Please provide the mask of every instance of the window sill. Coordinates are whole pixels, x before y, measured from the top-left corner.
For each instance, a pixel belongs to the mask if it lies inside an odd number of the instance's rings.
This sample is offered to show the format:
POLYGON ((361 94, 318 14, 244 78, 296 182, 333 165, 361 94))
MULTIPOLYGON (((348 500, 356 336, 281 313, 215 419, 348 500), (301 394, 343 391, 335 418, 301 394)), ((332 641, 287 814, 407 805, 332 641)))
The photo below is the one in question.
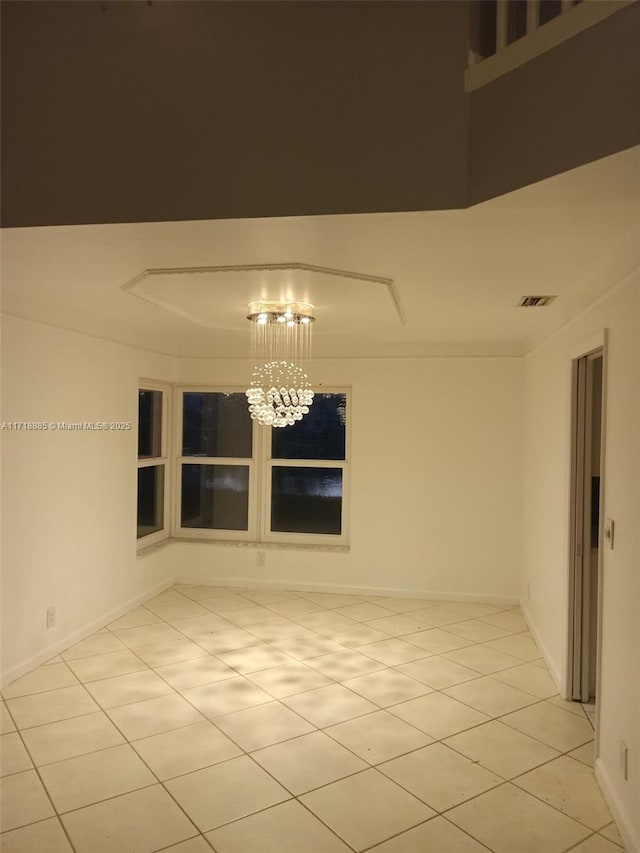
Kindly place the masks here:
POLYGON ((350 545, 338 545, 283 542, 263 542, 179 537, 170 537, 157 544, 138 550, 138 557, 150 554, 173 543, 184 543, 208 546, 215 546, 276 551, 303 551, 337 553, 350 553, 350 545))

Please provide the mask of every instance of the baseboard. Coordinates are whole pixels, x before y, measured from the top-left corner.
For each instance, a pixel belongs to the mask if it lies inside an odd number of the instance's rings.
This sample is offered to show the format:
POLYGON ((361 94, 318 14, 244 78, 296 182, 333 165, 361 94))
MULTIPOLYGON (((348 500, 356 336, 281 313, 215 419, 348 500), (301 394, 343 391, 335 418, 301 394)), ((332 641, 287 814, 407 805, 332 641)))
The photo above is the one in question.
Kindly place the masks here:
POLYGON ((270 580, 232 577, 222 578, 212 578, 208 576, 189 575, 184 577, 176 577, 175 584, 196 585, 218 587, 227 587, 237 589, 249 588, 281 590, 285 589, 295 591, 380 596, 420 598, 435 600, 485 603, 508 606, 520 605, 519 598, 515 596, 503 596, 488 594, 463 594, 452 592, 435 592, 423 589, 334 584, 313 582, 303 582, 295 580, 270 580))
POLYGON ((607 803, 623 840, 627 853, 640 853, 640 833, 633 825, 630 815, 621 802, 612 783, 611 778, 603 765, 602 761, 599 757, 595 763, 595 775, 607 803))
POLYGON ((521 599, 520 606, 523 614, 529 628, 539 649, 551 676, 552 677, 560 695, 562 696, 562 677, 561 673, 553 659, 549 653, 537 630, 532 617, 524 602, 521 599))
POLYGON ((80 628, 48 645, 36 654, 5 671, 0 676, 0 688, 4 688, 13 681, 54 657, 94 633, 141 604, 148 599, 173 586, 175 581, 172 577, 139 594, 122 604, 87 623, 80 628))

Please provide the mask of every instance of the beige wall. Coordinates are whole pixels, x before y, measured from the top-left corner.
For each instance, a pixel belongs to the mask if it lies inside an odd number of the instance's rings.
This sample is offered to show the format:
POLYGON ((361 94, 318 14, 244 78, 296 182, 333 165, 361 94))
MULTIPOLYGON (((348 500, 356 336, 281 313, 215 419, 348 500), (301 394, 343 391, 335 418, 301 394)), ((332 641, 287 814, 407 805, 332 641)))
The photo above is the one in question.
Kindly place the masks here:
POLYGON ((602 619, 602 656, 600 694, 600 741, 597 774, 622 825, 626 828, 628 849, 640 851, 640 666, 640 622, 638 615, 640 596, 640 275, 636 273, 525 359, 524 441, 525 445, 522 599, 538 639, 557 678, 566 685, 568 605, 568 563, 571 360, 585 343, 604 329, 608 330, 605 389, 604 513, 616 520, 615 550, 603 550, 602 619), (629 748, 629 780, 625 782, 620 771, 619 746, 622 739, 629 748))
POLYGON ((127 608, 127 604, 168 582, 170 575, 136 559, 135 525, 137 436, 137 386, 139 376, 172 379, 174 366, 170 359, 27 321, 3 317, 2 332, 2 421, 132 421, 131 432, 47 432, 3 431, 2 436, 2 556, 2 670, 5 682, 57 652, 90 629, 102 627, 110 613, 127 608), (56 627, 46 629, 46 609, 56 607, 56 627))

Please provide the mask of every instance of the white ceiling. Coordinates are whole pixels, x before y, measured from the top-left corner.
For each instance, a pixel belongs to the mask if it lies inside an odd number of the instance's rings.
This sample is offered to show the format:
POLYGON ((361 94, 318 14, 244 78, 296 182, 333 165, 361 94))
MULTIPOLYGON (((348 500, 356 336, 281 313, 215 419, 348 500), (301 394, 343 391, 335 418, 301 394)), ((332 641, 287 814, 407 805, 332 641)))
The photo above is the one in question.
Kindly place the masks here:
MULTIPOLYGON (((313 350, 316 356, 523 355, 591 304, 640 265, 640 150, 639 146, 466 210, 411 213, 4 229, 2 233, 2 312, 167 354, 184 357, 248 357, 248 327, 243 326, 249 296, 260 299, 259 278, 200 276, 196 293, 182 293, 193 277, 180 272, 169 275, 172 302, 188 303, 191 317, 132 294, 124 287, 134 279, 147 283, 154 277, 144 271, 207 267, 311 265, 393 282, 387 289, 359 279, 316 274, 312 293, 318 307, 313 350), (558 299, 548 308, 517 309, 521 295, 558 294, 558 299), (200 298, 207 323, 197 321, 200 298), (405 324, 391 295, 398 298, 405 324)), ((305 301, 296 289, 310 286, 294 276, 287 281, 292 298, 305 301)))

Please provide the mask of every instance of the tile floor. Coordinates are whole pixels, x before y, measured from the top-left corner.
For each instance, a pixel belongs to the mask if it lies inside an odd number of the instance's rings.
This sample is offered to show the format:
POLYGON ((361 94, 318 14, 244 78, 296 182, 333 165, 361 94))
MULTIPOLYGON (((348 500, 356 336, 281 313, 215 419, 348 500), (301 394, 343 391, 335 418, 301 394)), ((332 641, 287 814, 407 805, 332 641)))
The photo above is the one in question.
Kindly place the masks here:
POLYGON ((593 729, 582 706, 561 701, 518 608, 482 604, 303 592, 175 586, 7 687, 2 694, 2 850, 8 853, 147 853, 164 850, 180 853, 276 853, 482 853, 620 853, 623 844, 591 773, 593 729))

